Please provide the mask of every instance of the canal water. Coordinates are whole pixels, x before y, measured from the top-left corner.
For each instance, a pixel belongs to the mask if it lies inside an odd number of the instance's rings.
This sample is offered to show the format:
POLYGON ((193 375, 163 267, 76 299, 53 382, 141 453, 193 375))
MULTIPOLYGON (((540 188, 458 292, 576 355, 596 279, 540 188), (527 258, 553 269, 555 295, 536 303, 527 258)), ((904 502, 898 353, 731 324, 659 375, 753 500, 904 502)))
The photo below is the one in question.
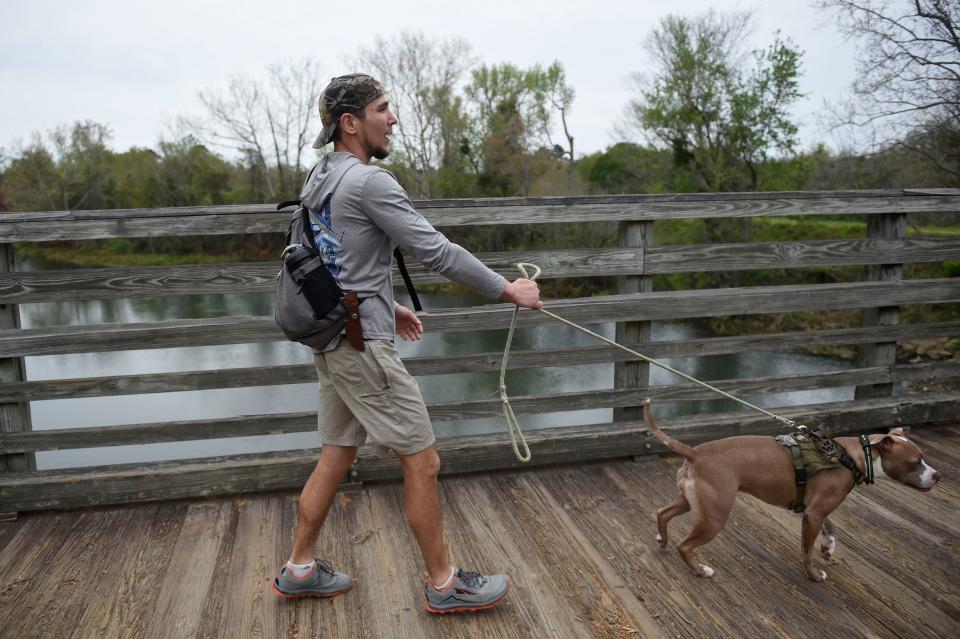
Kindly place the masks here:
MULTIPOLYGON (((109 397, 38 401, 30 403, 34 430, 221 418, 259 414, 310 411, 316 408, 315 384, 305 384, 109 397)), ((264 343, 30 357, 26 359, 27 379, 37 380, 312 363, 310 349, 291 342, 264 343)), ((20 307, 23 328, 106 323, 129 323, 225 316, 272 316, 273 294, 201 295, 147 299, 28 304, 20 307)), ((185 458, 316 447, 321 444, 316 432, 131 446, 38 452, 37 468, 44 469, 185 458)), ((802 352, 786 353, 751 353, 665 360, 668 364, 702 380, 791 375, 851 367, 847 363, 802 352)), ((560 393, 612 388, 613 364, 603 364, 509 371, 507 384, 511 396, 560 393)), ((425 334, 421 342, 397 342, 403 357, 503 351, 506 330, 463 333, 425 334)), ((427 403, 494 397, 498 386, 498 371, 478 373, 425 376, 418 378, 427 403)), ((516 331, 514 350, 600 344, 595 339, 560 324, 516 331)), ((613 409, 591 410, 519 416, 525 429, 610 422, 613 409)), ((744 398, 762 406, 780 406, 852 399, 852 389, 840 388, 744 398)), ((435 422, 437 438, 505 431, 502 418, 435 422)), ((694 324, 677 322, 655 322, 652 329, 654 341, 675 340, 705 336, 694 324)), ((676 403, 661 406, 663 416, 734 409, 736 404, 722 401, 676 403)), ((422 294, 424 308, 459 307, 483 302, 467 294, 422 294)), ((654 367, 651 376, 654 385, 682 382, 675 375, 654 367)), ((614 337, 613 322, 590 327, 608 337, 614 337)))

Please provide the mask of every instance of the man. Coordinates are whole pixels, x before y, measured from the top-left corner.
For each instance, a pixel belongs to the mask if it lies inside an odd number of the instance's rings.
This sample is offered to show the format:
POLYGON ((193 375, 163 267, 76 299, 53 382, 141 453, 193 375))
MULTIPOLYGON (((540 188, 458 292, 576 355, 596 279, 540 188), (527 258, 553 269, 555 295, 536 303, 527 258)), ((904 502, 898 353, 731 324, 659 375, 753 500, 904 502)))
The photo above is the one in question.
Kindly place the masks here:
POLYGON ((342 336, 314 355, 319 381, 318 427, 324 442, 320 457, 301 494, 298 521, 292 553, 273 583, 273 591, 281 597, 332 597, 350 590, 352 578, 313 558, 316 540, 341 480, 367 437, 397 454, 404 474, 404 512, 420 549, 429 577, 425 589, 427 610, 439 613, 481 610, 495 606, 505 598, 511 582, 506 574, 484 575, 455 568, 446 554, 437 484, 440 463, 429 418, 418 387, 392 347, 395 333, 407 340, 419 340, 424 328, 414 312, 394 301, 391 277, 392 252, 396 245, 419 258, 424 265, 485 296, 529 308, 541 308, 537 284, 523 278, 510 283, 437 231, 415 210, 403 189, 389 172, 367 164, 371 158, 386 159, 396 119, 381 84, 363 73, 334 78, 321 94, 319 107, 323 128, 313 147, 320 148, 333 141, 335 150, 322 159, 305 183, 299 199, 309 208, 319 250, 343 289, 359 293, 364 350, 357 350, 342 336))

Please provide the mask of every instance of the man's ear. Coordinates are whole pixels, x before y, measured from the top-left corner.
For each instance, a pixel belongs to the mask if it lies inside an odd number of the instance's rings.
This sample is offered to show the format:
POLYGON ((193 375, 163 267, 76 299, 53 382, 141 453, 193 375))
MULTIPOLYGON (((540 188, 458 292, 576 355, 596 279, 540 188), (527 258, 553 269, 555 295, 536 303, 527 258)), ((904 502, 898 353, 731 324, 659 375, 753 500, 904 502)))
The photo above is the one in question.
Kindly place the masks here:
POLYGON ((351 113, 343 113, 339 119, 339 127, 341 131, 350 134, 355 134, 357 131, 357 117, 351 113))

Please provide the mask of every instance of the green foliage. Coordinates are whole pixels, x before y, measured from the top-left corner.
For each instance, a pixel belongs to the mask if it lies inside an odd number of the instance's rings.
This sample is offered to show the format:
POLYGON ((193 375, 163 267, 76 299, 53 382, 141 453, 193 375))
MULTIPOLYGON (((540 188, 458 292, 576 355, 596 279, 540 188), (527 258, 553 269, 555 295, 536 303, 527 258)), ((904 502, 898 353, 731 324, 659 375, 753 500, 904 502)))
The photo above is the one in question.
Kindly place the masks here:
POLYGON ((757 166, 766 160, 771 149, 789 153, 795 147, 797 129, 789 117, 789 108, 801 95, 798 88, 801 52, 778 37, 767 49, 754 52, 755 67, 746 71, 739 62, 738 50, 752 17, 749 13, 721 15, 711 11, 693 19, 672 15, 665 17, 650 35, 647 45, 656 62, 657 72, 649 84, 640 76, 634 76, 640 95, 629 103, 627 113, 628 126, 648 133, 662 148, 671 150, 677 167, 689 167, 701 191, 757 190, 758 184, 757 166))
POLYGON ((558 61, 547 67, 537 65, 524 69, 508 63, 491 66, 484 65, 473 70, 465 91, 472 114, 473 130, 462 146, 465 155, 478 174, 478 185, 483 194, 490 196, 530 195, 532 185, 543 172, 566 155, 569 174, 568 189, 572 187, 573 165, 573 139, 566 127, 566 116, 572 105, 575 90, 566 83, 565 72, 558 61), (568 146, 567 150, 553 142, 551 136, 557 115, 561 119, 568 146))
POLYGON ((246 182, 255 185, 247 189, 231 186, 231 181, 239 171, 217 155, 211 152, 191 135, 176 141, 160 141, 161 157, 156 176, 158 191, 156 195, 159 206, 182 206, 259 201, 261 194, 255 196, 259 164, 252 169, 248 166, 244 173, 255 175, 246 180, 237 180, 242 184, 246 182), (231 194, 232 187, 240 193, 231 194))
POLYGON ((586 156, 579 161, 578 169, 589 185, 591 192, 602 193, 657 193, 686 191, 688 184, 682 180, 682 171, 677 171, 673 165, 672 154, 668 151, 655 149, 627 142, 620 142, 601 152, 586 156))
POLYGON ((110 208, 112 191, 115 182, 109 166, 111 151, 106 147, 111 133, 106 125, 88 121, 74 123, 72 127, 61 126, 49 131, 45 135, 35 134, 30 145, 20 151, 10 162, 3 179, 11 210, 62 210, 110 208))

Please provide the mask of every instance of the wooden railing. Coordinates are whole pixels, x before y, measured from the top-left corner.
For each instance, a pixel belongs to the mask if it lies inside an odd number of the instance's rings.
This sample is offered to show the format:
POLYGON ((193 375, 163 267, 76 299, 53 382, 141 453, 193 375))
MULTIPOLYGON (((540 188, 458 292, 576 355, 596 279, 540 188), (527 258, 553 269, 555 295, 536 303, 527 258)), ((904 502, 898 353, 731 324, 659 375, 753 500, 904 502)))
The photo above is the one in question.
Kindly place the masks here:
MULTIPOLYGON (((903 280, 902 264, 960 259, 960 237, 906 237, 905 222, 910 213, 960 212, 960 190, 664 195, 428 201, 415 204, 438 227, 517 224, 619 222, 619 247, 485 254, 482 261, 512 279, 518 260, 541 264, 546 278, 621 275, 619 295, 549 301, 548 309, 577 323, 618 322, 618 338, 653 357, 693 357, 754 351, 782 351, 818 345, 858 345, 862 351, 858 368, 813 374, 717 381, 713 384, 736 395, 786 392, 840 386, 858 388, 854 401, 784 408, 781 414, 821 425, 835 432, 960 418, 960 397, 927 393, 891 396, 892 384, 960 376, 958 361, 896 365, 895 344, 903 340, 960 335, 960 321, 899 325, 898 306, 960 302, 960 278, 903 280), (865 215, 868 232, 864 239, 749 243, 657 247, 652 226, 658 220, 827 215, 865 215), (650 321, 858 308, 862 325, 838 329, 650 342, 650 321), (652 277, 670 273, 825 267, 866 265, 864 282, 653 292, 652 277)), ((32 454, 43 451, 312 431, 317 427, 314 412, 33 431, 30 426, 29 401, 304 383, 316 380, 312 365, 293 365, 36 381, 24 379, 24 357, 75 353, 279 341, 282 336, 269 317, 237 317, 20 329, 16 306, 29 303, 271 291, 278 262, 25 272, 12 269, 15 243, 284 232, 290 215, 266 205, 0 214, 0 513, 274 489, 300 487, 316 459, 316 449, 36 472, 32 454)), ((636 455, 663 450, 637 421, 636 407, 647 396, 661 402, 713 400, 709 393, 694 385, 649 386, 648 367, 610 346, 513 352, 511 368, 617 363, 615 389, 512 398, 518 414, 614 407, 615 423, 546 429, 529 433, 535 464, 636 455)), ((504 434, 440 440, 445 471, 460 472, 516 467, 504 434)), ((507 327, 512 308, 498 304, 426 311, 421 317, 427 332, 457 332, 507 327)), ((690 443, 737 432, 773 432, 779 425, 762 415, 738 413, 671 420, 670 426, 690 443)), ((497 369, 500 352, 412 358, 406 364, 413 375, 436 375, 497 369)), ((434 421, 495 416, 501 412, 498 399, 431 404, 428 409, 434 421)), ((364 449, 349 476, 354 482, 398 477, 400 468, 391 456, 364 449)), ((411 272, 418 284, 442 281, 411 260, 411 272)), ((522 313, 521 326, 540 325, 552 321, 537 313, 522 313)))

